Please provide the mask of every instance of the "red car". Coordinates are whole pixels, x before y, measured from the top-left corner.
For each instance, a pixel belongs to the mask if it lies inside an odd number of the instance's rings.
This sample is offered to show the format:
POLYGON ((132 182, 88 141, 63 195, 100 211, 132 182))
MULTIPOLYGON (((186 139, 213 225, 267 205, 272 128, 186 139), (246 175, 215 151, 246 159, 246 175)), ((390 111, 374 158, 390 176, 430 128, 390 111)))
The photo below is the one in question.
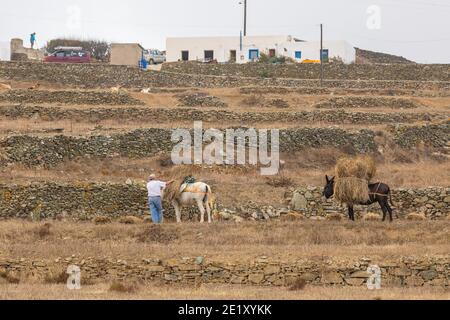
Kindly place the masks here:
POLYGON ((91 57, 89 53, 85 51, 80 47, 57 47, 55 52, 53 54, 49 55, 44 58, 44 62, 68 63, 91 63, 91 57))

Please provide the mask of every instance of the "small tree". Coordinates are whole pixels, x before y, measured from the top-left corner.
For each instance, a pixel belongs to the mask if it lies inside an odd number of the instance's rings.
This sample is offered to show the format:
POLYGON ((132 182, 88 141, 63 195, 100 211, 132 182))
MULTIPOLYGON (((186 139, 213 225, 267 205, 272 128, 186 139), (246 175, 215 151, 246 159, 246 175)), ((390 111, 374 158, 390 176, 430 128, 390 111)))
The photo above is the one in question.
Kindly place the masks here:
POLYGON ((99 40, 87 40, 71 39, 62 38, 58 39, 55 39, 48 41, 45 47, 45 50, 50 53, 54 52, 56 47, 62 46, 77 47, 81 47, 88 52, 89 52, 92 57, 97 60, 105 62, 109 61, 111 46, 108 42, 99 40))

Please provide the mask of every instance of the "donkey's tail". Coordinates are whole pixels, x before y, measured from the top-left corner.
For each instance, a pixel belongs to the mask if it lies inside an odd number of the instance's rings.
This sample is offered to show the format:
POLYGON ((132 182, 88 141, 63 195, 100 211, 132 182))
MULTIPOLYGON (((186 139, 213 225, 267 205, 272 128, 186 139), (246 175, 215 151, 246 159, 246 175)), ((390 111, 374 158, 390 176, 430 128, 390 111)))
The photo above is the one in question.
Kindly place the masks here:
POLYGON ((389 190, 389 201, 391 205, 391 206, 395 207, 395 204, 393 203, 392 196, 392 192, 393 191, 389 190))
POLYGON ((206 186, 206 193, 203 199, 203 202, 206 203, 208 202, 209 197, 212 193, 212 192, 211 188, 207 185, 206 186))
MULTIPOLYGON (((392 199, 392 190, 389 190, 389 201, 392 207, 395 207, 395 205, 392 199)), ((399 217, 396 209, 395 211, 394 211, 397 218, 398 219, 399 217)))

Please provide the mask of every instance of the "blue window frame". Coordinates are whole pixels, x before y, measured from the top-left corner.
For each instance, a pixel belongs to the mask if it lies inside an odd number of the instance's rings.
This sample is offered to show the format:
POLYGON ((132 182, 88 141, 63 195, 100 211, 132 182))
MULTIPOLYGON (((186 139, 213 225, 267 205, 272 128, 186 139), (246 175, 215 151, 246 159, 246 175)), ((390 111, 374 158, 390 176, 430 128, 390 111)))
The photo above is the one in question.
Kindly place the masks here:
POLYGON ((259 50, 257 49, 250 49, 249 52, 249 60, 254 60, 259 58, 259 50))
POLYGON ((301 59, 302 57, 302 51, 295 51, 295 59, 301 59))

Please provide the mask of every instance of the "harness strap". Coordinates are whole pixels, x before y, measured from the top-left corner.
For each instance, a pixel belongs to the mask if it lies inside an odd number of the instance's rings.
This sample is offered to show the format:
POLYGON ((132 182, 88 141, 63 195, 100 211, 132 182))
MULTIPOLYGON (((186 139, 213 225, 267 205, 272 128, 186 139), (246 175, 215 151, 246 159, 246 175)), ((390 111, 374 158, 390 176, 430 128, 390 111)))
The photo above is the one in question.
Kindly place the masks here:
POLYGON ((369 195, 376 195, 386 197, 390 196, 389 195, 377 193, 369 193, 369 195))

